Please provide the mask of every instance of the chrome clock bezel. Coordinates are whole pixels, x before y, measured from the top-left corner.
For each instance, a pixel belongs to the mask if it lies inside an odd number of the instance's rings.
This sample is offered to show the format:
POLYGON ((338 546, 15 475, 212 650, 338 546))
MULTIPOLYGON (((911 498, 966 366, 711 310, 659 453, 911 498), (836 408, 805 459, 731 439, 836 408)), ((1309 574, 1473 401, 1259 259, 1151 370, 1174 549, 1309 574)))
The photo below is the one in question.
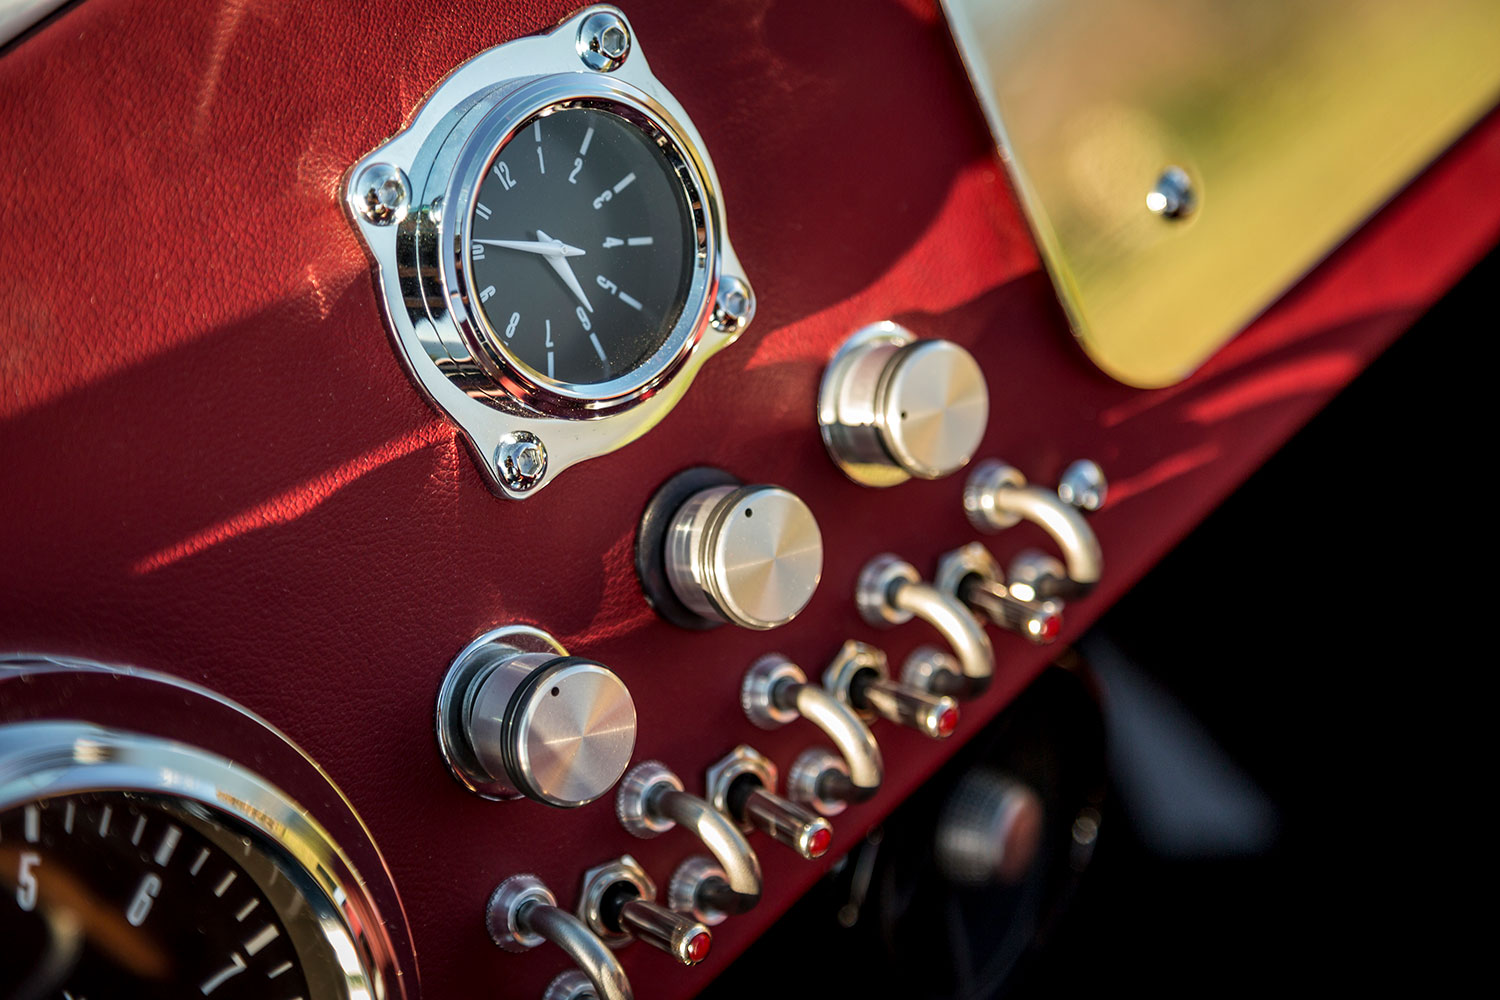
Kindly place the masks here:
POLYGON ((444 201, 439 232, 458 232, 460 237, 448 246, 446 289, 453 315, 474 353, 508 397, 540 412, 563 417, 592 417, 627 408, 649 397, 655 388, 673 375, 703 336, 711 306, 709 288, 717 264, 718 222, 706 208, 709 203, 701 167, 678 135, 679 125, 647 95, 610 77, 545 79, 507 96, 482 120, 458 156, 444 201), (694 248, 693 277, 677 321, 656 352, 636 369, 608 382, 583 384, 545 377, 511 353, 479 304, 472 263, 472 228, 480 186, 503 149, 537 119, 570 107, 587 107, 613 114, 654 139, 660 136, 692 217, 694 248))
POLYGON ((525 37, 482 52, 454 70, 424 101, 405 129, 355 163, 346 178, 345 206, 375 265, 380 301, 401 360, 430 403, 457 426, 491 489, 505 498, 528 499, 571 465, 617 450, 648 432, 675 406, 709 357, 735 341, 754 317, 754 296, 729 238, 717 174, 700 135, 684 108, 653 74, 628 20, 616 7, 601 5, 583 9, 547 34, 525 37), (690 172, 703 225, 699 265, 688 301, 663 351, 625 377, 599 385, 543 384, 493 351, 466 272, 470 212, 489 155, 551 101, 612 100, 651 119, 672 139, 690 172), (585 43, 602 17, 621 27, 624 49, 604 60, 585 43))

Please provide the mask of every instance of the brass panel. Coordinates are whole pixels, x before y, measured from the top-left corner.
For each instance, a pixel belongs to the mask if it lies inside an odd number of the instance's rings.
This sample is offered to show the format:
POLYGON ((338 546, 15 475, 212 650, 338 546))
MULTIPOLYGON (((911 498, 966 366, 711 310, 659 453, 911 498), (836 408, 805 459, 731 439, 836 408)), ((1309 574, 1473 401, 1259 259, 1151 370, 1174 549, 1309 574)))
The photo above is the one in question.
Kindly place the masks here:
POLYGON ((951 28, 1078 338, 1095 363, 1121 382, 1153 388, 1182 380, 1294 283, 1500 99, 1500 1, 1484 0, 943 0, 951 28), (1172 165, 1185 171, 1196 197, 1196 210, 1174 219, 1148 208, 1148 195, 1172 165))

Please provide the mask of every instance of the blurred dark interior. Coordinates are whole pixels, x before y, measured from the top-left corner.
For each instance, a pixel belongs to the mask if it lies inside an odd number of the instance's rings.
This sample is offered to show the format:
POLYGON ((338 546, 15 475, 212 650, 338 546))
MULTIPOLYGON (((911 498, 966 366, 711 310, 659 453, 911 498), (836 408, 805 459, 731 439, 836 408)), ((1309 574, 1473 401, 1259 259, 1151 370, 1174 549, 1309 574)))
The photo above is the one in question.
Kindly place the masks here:
POLYGON ((763 979, 747 970, 782 967, 807 939, 827 944, 795 971, 798 995, 1025 998, 1146 991, 1175 997, 1213 990, 1391 989, 1404 978, 1433 971, 1425 957, 1480 871, 1476 731, 1475 673, 1484 668, 1454 599, 1489 562, 1490 534, 1467 526, 1491 488, 1482 486, 1487 452, 1472 447, 1489 381, 1470 344, 1494 327, 1486 296, 1500 284, 1500 254, 1492 254, 1102 618, 1089 635, 928 784, 703 995, 714 1000, 763 995, 763 979), (958 783, 978 770, 1024 781, 1041 797, 1046 817, 1041 843, 1024 879, 974 888, 951 884, 935 860, 935 834, 958 783))

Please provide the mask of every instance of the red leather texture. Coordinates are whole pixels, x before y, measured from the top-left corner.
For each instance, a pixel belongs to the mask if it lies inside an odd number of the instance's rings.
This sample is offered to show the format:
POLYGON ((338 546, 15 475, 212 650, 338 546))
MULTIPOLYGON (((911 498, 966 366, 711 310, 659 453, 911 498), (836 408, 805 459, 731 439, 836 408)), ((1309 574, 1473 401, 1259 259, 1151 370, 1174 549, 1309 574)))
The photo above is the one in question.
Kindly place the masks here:
MULTIPOLYGON (((1500 122, 1491 117, 1256 324, 1181 387, 1145 393, 1109 381, 1075 349, 940 17, 931 4, 743 0, 712 5, 652 0, 627 5, 641 45, 702 130, 722 178, 733 240, 759 295, 759 317, 739 343, 709 363, 676 412, 637 444, 566 473, 533 500, 508 504, 489 493, 451 429, 421 399, 400 366, 382 321, 368 264, 336 197, 345 168, 393 132, 448 70, 482 49, 547 27, 574 9, 564 2, 213 4, 87 0, 0 54, 0 175, 7 179, 0 296, 0 649, 64 653, 178 673, 240 701, 282 727, 339 782, 380 843, 409 916, 425 997, 536 996, 563 961, 552 949, 509 955, 490 944, 481 921, 486 896, 505 875, 535 871, 571 906, 584 868, 629 850, 661 883, 697 845, 682 831, 639 842, 620 829, 608 799, 574 811, 477 800, 446 775, 432 733, 434 694, 451 657, 474 635, 501 622, 535 623, 616 670, 631 686, 641 717, 636 759, 661 758, 701 792, 704 768, 737 742, 750 742, 785 767, 817 734, 802 723, 764 734, 740 715, 738 680, 757 655, 778 649, 815 672, 847 637, 880 643, 896 661, 932 636, 918 623, 879 633, 857 619, 851 592, 869 556, 892 550, 929 573, 938 554, 975 537, 960 511, 961 477, 871 492, 844 480, 824 455, 813 412, 825 358, 855 328, 886 317, 970 348, 989 378, 993 417, 980 456, 1002 457, 1044 483, 1076 457, 1096 458, 1112 477, 1110 505, 1093 518, 1107 558, 1103 586, 1069 610, 1066 640, 1080 631, 1500 238, 1500 122), (631 534, 645 500, 674 471, 701 463, 790 488, 809 502, 825 532, 825 578, 800 619, 774 633, 680 631, 652 617, 631 571, 631 534)), ((835 819, 836 845, 824 863, 807 863, 757 836, 768 889, 758 910, 717 927, 713 957, 691 971, 638 944, 620 954, 641 997, 680 1000, 702 985, 1039 671, 1048 654, 997 634, 998 678, 947 746, 879 725, 890 776, 878 798, 835 819)), ((1044 539, 1024 526, 989 540, 1001 560, 1044 539)))

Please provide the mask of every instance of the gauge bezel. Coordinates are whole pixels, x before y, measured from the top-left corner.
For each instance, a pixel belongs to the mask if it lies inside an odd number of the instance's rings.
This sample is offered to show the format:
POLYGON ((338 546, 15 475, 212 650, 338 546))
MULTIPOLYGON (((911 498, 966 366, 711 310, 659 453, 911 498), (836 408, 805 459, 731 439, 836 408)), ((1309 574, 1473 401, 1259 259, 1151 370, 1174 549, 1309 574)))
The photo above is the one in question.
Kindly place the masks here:
POLYGON ((13 723, 0 727, 0 813, 34 801, 85 793, 134 792, 198 805, 254 833, 288 855, 323 895, 306 901, 319 914, 318 927, 328 951, 338 965, 346 997, 382 997, 382 971, 372 963, 384 949, 370 935, 370 912, 364 912, 362 883, 327 832, 278 788, 228 760, 186 744, 74 720, 13 723), (360 959, 369 955, 371 968, 360 959))
MULTIPOLYGON (((533 498, 565 469, 625 447, 652 429, 678 404, 708 360, 739 338, 754 320, 757 301, 729 235, 722 192, 709 151, 686 109, 653 73, 639 37, 618 7, 599 5, 583 8, 547 33, 515 39, 482 52, 457 67, 427 96, 403 129, 356 162, 345 177, 344 206, 374 265, 379 303, 402 364, 435 409, 455 424, 488 486, 500 497, 517 500, 533 498), (545 390, 524 378, 500 379, 470 305, 474 295, 463 277, 467 219, 481 173, 455 174, 454 165, 483 121, 509 121, 471 154, 486 163, 504 135, 541 106, 550 87, 553 100, 588 98, 616 100, 647 112, 672 137, 701 195, 705 250, 702 297, 694 295, 678 321, 695 320, 693 331, 656 375, 623 396, 605 399, 593 385, 582 400, 545 390), (602 62, 589 46, 599 19, 616 23, 628 41, 627 51, 602 62)), ((644 365, 632 373, 645 379, 644 365)))
POLYGON ((383 972, 372 963, 384 948, 368 932, 374 927, 359 901, 363 898, 362 882, 324 829, 279 789, 231 761, 186 744, 74 720, 12 723, 0 728, 0 813, 39 800, 87 793, 134 792, 197 805, 250 831, 285 853, 317 887, 322 898, 306 897, 319 917, 317 924, 329 954, 338 965, 345 997, 380 997, 383 972), (370 968, 360 959, 369 956, 370 968))
POLYGON ((442 263, 452 316, 477 360, 507 396, 536 411, 562 417, 593 418, 626 409, 650 395, 675 374, 697 346, 710 320, 718 258, 718 225, 712 190, 705 182, 705 170, 668 110, 647 94, 613 77, 573 75, 541 79, 503 98, 476 126, 455 161, 443 205, 440 232, 459 234, 446 248, 442 263), (511 352, 481 306, 471 258, 473 221, 481 184, 507 145, 539 118, 570 108, 586 108, 613 114, 662 149, 685 200, 691 226, 684 253, 693 253, 691 281, 672 329, 647 361, 621 376, 600 383, 578 383, 546 377, 511 352))
POLYGON ((350 934, 347 941, 365 970, 363 986, 349 995, 364 1000, 401 1000, 419 996, 419 974, 401 902, 387 866, 362 819, 328 775, 285 735, 257 714, 193 682, 149 670, 54 655, 8 652, 0 655, 0 811, 35 799, 95 792, 130 792, 177 800, 181 808, 219 813, 244 834, 265 838, 296 864, 335 910, 332 918, 350 934), (219 753, 227 748, 237 756, 252 754, 262 768, 275 768, 283 780, 280 787, 219 753), (152 718, 151 733, 139 733, 138 718, 152 718), (111 742, 77 742, 98 735, 111 735, 111 742), (129 746, 152 753, 114 753, 129 746), (328 826, 345 838, 342 848, 328 826))

